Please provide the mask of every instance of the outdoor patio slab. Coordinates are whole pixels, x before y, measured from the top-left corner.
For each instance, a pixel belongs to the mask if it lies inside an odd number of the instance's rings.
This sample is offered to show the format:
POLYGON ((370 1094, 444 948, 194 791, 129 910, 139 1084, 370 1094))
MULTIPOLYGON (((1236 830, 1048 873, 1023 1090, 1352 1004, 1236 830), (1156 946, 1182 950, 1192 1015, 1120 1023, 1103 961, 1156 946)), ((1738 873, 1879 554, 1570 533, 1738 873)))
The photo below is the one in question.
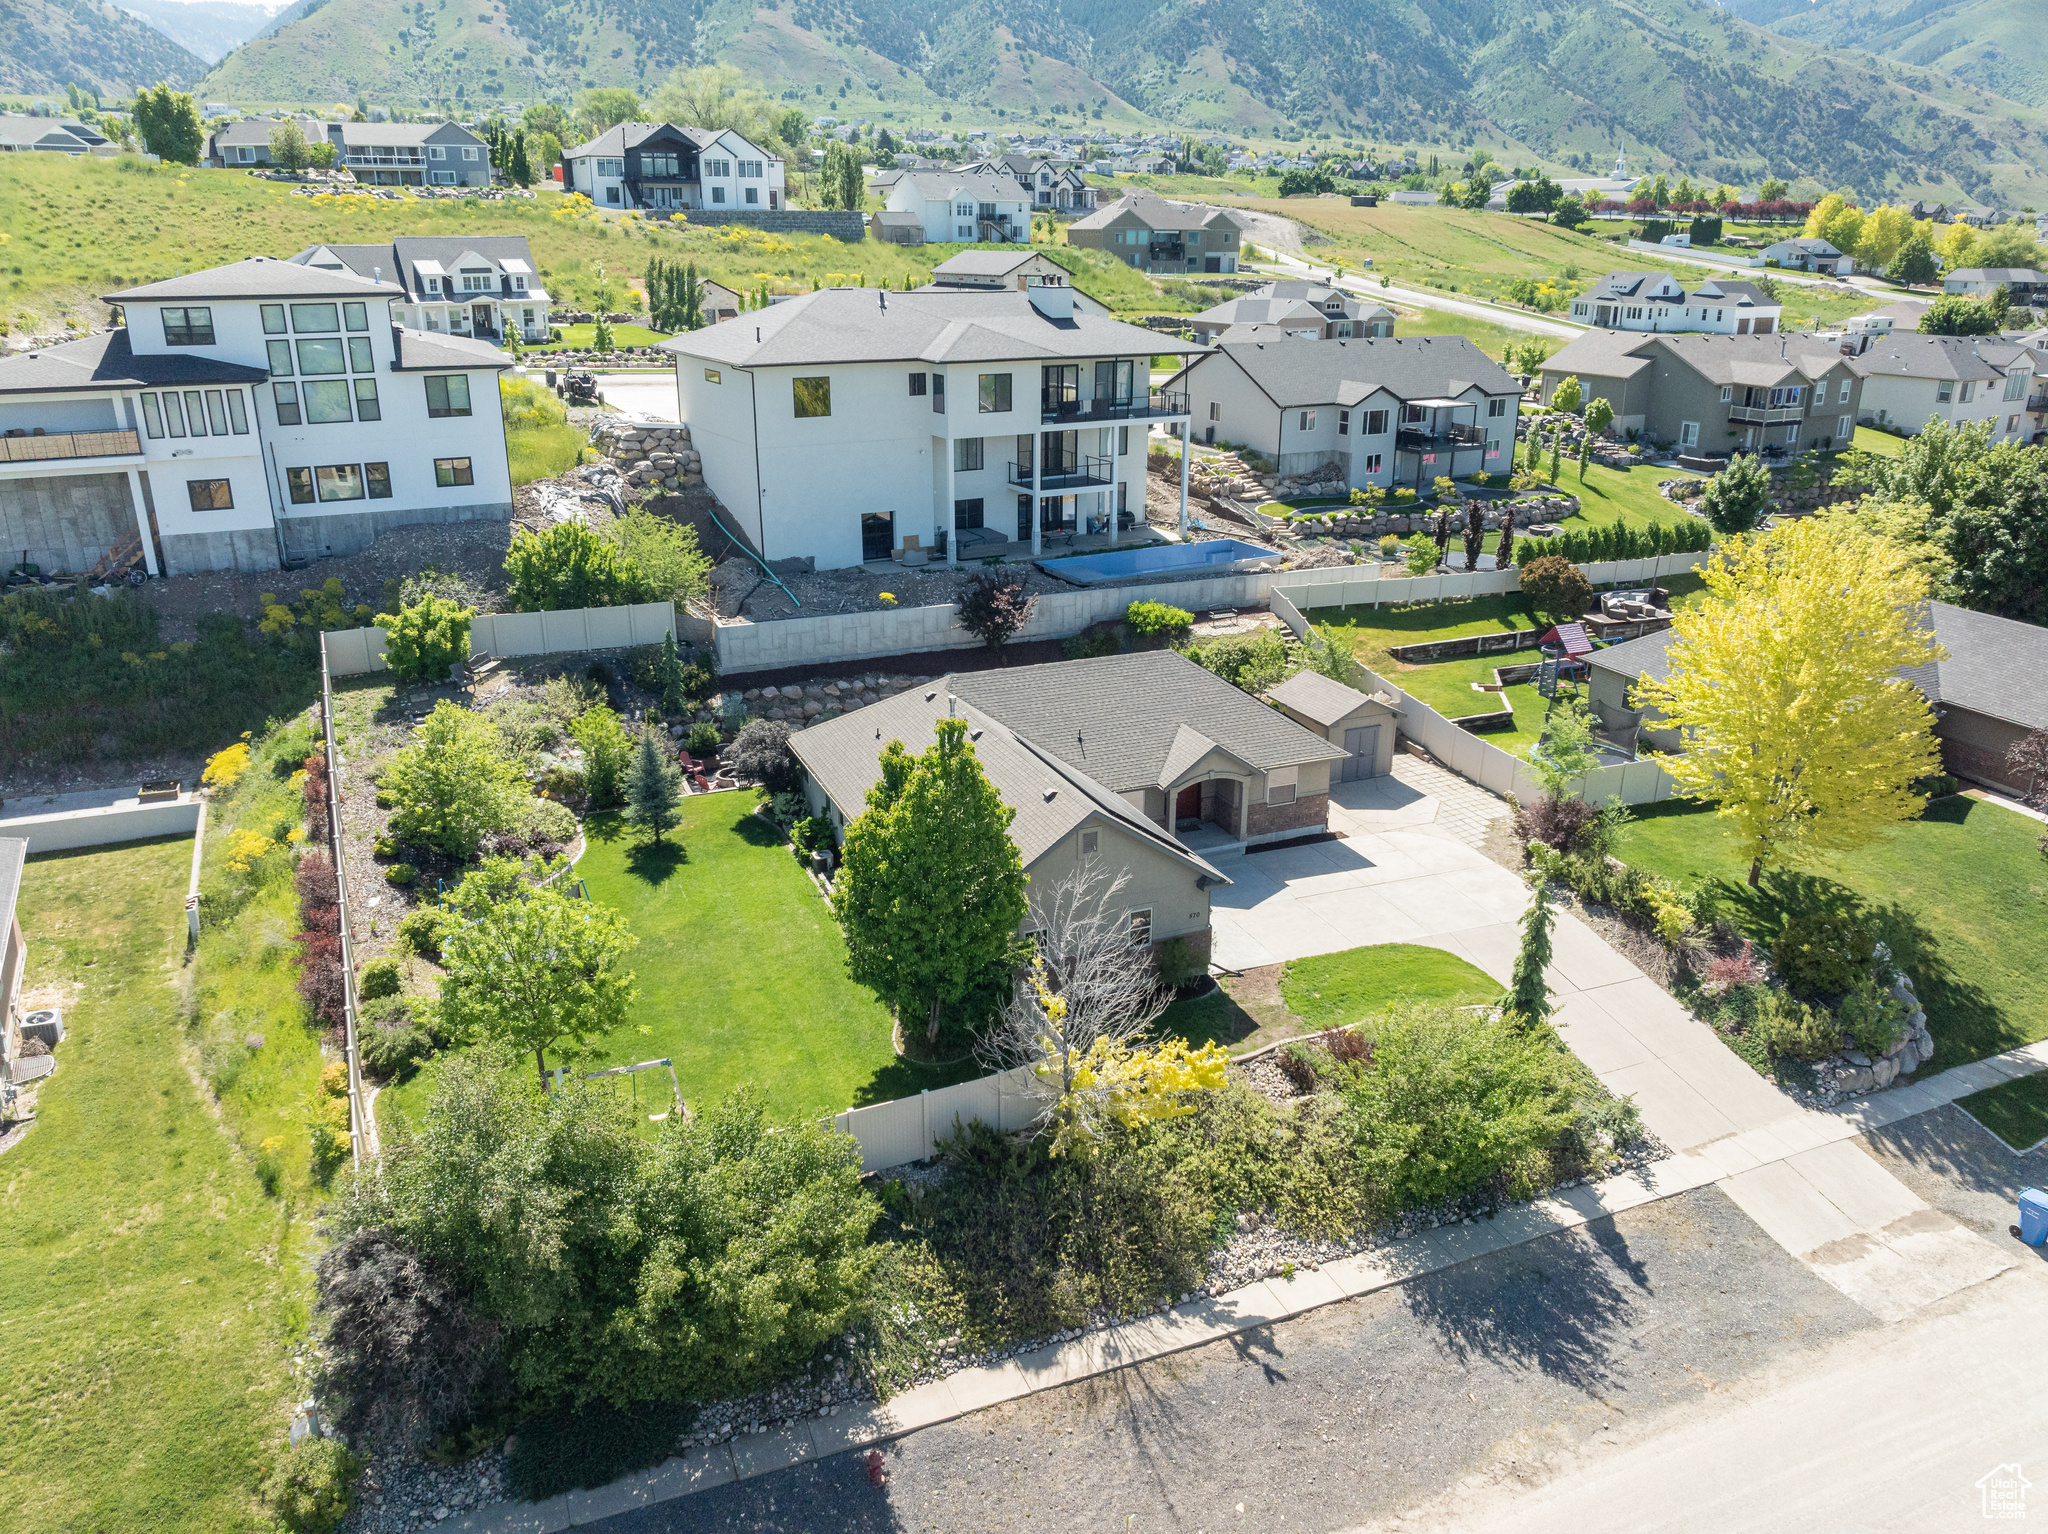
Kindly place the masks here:
POLYGON ((739 1478, 744 1479, 768 1473, 819 1456, 819 1450, 807 1421, 736 1438, 729 1445, 739 1478))
POLYGON ((1604 1085, 1617 1095, 1634 1095, 1645 1125, 1675 1151, 1685 1151, 1735 1133, 1740 1127, 1664 1061, 1654 1060, 1601 1076, 1604 1085))

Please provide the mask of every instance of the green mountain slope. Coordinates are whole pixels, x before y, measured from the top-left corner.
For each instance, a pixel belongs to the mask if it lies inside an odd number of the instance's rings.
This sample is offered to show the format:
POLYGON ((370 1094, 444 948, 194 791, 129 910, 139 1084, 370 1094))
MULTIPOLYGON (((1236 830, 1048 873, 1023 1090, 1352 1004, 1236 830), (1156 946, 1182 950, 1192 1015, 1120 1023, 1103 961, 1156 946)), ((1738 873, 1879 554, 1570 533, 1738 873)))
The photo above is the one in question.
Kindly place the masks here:
POLYGON ((590 85, 652 85, 680 64, 729 61, 814 111, 932 125, 946 111, 958 122, 1136 120, 1267 137, 1330 132, 1384 145, 1487 142, 1510 157, 1603 168, 1621 148, 1644 168, 1676 168, 1737 183, 1771 173, 1882 192, 1950 193, 2048 203, 2048 116, 1937 71, 1777 34, 1699 0, 922 0, 305 0, 276 31, 231 55, 207 81, 208 93, 248 101, 327 101, 364 95, 394 103, 565 98, 590 85))
POLYGON ((97 0, 0 0, 0 94, 62 96, 66 82, 95 86, 104 96, 119 97, 161 81, 187 86, 206 72, 205 62, 138 17, 97 0))
POLYGON ((1738 16, 1787 36, 1840 47, 1853 47, 1926 70, 1946 72, 1979 87, 2022 102, 2048 107, 2048 0, 1729 0, 1728 8, 1738 16))

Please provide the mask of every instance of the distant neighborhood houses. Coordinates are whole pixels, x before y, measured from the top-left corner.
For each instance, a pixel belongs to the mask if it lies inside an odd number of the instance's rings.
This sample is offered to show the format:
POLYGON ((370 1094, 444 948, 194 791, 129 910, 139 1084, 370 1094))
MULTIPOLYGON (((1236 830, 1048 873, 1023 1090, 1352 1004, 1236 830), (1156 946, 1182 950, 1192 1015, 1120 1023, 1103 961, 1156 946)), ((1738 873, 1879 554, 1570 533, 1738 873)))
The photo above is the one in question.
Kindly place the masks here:
POLYGON ((22 114, 0 113, 0 152, 51 152, 74 156, 118 152, 118 147, 96 129, 75 120, 38 117, 22 114))
POLYGON ((375 281, 395 280, 405 288, 405 300, 392 306, 392 322, 405 327, 498 342, 509 329, 528 343, 547 340, 552 299, 543 286, 525 236, 401 236, 386 244, 322 245, 301 252, 291 260, 319 270, 348 271, 375 281))
POLYGON ((2029 305, 2048 303, 2048 274, 2025 268, 1963 268, 1948 272, 1943 279, 1944 294, 1989 297, 2003 288, 2014 303, 2029 305))
MULTIPOLYGON (((335 150, 335 166, 347 168, 358 182, 371 185, 408 186, 483 187, 492 183, 488 146, 480 136, 454 123, 328 122, 307 118, 296 120, 308 143, 328 142, 335 150)), ((270 165, 270 138, 286 119, 258 117, 224 125, 209 135, 202 154, 205 163, 216 168, 256 168, 270 165)))
POLYGON ((663 213, 697 210, 768 213, 787 209, 785 162, 730 129, 704 129, 668 123, 630 122, 618 124, 586 142, 563 150, 564 191, 577 191, 602 208, 663 213))
POLYGON ((1772 243, 1751 258, 1749 264, 1753 267, 1773 267, 1834 276, 1850 276, 1854 270, 1854 259, 1824 239, 1809 237, 1796 237, 1772 243))
POLYGON ((1609 272, 1571 304, 1571 318, 1601 329, 1656 332, 1690 331, 1725 334, 1768 334, 1778 329, 1783 307, 1754 284, 1735 280, 1711 280, 1688 292, 1676 278, 1661 272, 1609 272))
POLYGON ((893 178, 885 193, 886 210, 894 219, 876 228, 878 235, 905 243, 936 243, 955 242, 1014 243, 1029 242, 1031 229, 1029 196, 1013 177, 984 167, 903 173, 893 178))
POLYGON ((1066 286, 1071 293, 1074 312, 1108 318, 1111 308, 1072 284, 1067 270, 1040 250, 1026 247, 1006 250, 962 250, 933 268, 931 282, 918 291, 995 291, 1005 289, 1027 292, 1034 286, 1066 286))
POLYGON ((963 165, 964 170, 987 170, 1012 178, 1026 191, 1033 210, 1091 211, 1097 204, 1097 191, 1088 185, 1078 165, 1025 154, 1005 154, 963 165))

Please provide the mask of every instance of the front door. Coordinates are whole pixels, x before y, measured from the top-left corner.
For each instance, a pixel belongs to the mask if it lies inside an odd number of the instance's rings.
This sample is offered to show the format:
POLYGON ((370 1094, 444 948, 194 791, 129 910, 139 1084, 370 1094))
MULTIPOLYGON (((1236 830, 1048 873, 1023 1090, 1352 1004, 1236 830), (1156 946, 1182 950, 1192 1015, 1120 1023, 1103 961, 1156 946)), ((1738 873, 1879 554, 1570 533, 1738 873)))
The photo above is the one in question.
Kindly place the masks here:
POLYGON ((1018 495, 1017 500, 1017 527, 1016 542, 1028 544, 1032 539, 1032 529, 1031 518, 1032 498, 1028 495, 1018 495))
POLYGON ((1348 782, 1376 776, 1380 725, 1375 725, 1348 728, 1345 733, 1344 747, 1347 754, 1341 765, 1339 781, 1348 782))
POLYGON ((1079 364, 1062 365, 1045 365, 1042 369, 1042 411, 1048 415, 1064 411, 1070 413, 1078 404, 1079 364))
POLYGON ((894 549, 893 526, 893 512, 863 514, 861 520, 863 562, 886 561, 892 558, 894 549))
POLYGON ((1188 786, 1180 790, 1176 796, 1174 806, 1174 828, 1179 829, 1191 822, 1199 823, 1201 815, 1201 789, 1199 784, 1188 786))
POLYGON ((473 305, 472 318, 472 330, 478 332, 485 332, 492 329, 491 310, 487 304, 478 303, 473 305))

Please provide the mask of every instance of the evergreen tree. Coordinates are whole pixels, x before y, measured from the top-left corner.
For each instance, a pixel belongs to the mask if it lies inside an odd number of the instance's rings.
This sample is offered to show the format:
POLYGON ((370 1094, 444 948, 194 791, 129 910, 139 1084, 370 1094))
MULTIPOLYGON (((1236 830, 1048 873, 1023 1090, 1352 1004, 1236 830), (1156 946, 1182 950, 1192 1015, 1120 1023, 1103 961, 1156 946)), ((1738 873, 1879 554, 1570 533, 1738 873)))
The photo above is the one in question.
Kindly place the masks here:
POLYGON ((1546 881, 1537 880, 1534 898, 1521 921, 1522 942, 1512 970, 1508 989, 1499 1002, 1504 1019, 1533 1030, 1548 1019, 1551 998, 1544 974, 1552 958, 1551 928, 1553 920, 1546 881))
POLYGON ((666 832, 680 821, 680 768, 666 740, 651 727, 643 727, 635 754, 627 774, 628 820, 651 833, 656 844, 662 842, 666 832))
POLYGON ((693 261, 685 267, 681 282, 678 319, 681 330, 693 330, 704 327, 701 287, 693 261))
POLYGON ((1561 471, 1561 447, 1562 423, 1552 423, 1550 455, 1548 470, 1548 482, 1553 486, 1559 483, 1561 471))
POLYGON ((533 173, 526 132, 522 129, 514 136, 511 156, 510 179, 523 188, 531 184, 533 173))

